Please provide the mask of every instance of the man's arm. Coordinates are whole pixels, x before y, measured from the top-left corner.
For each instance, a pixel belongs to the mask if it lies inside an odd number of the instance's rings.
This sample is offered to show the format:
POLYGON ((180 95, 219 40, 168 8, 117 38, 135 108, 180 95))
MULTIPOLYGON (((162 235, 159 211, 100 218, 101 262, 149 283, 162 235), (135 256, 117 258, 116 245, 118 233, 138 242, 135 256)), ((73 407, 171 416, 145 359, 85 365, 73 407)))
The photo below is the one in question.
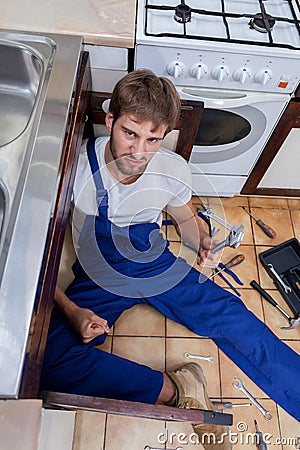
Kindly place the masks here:
POLYGON ((172 221, 178 234, 183 242, 188 244, 197 251, 198 248, 198 264, 202 265, 208 264, 213 267, 217 265, 221 255, 218 253, 214 254, 209 251, 214 244, 211 238, 204 228, 203 221, 198 215, 195 207, 191 200, 186 204, 179 207, 168 206, 167 212, 171 215, 172 221))
POLYGON ((78 306, 68 298, 62 289, 57 285, 56 287, 54 299, 55 304, 57 307, 68 320, 73 327, 81 337, 84 343, 88 343, 96 337, 110 331, 106 320, 98 316, 92 311, 86 308, 82 308, 78 306))

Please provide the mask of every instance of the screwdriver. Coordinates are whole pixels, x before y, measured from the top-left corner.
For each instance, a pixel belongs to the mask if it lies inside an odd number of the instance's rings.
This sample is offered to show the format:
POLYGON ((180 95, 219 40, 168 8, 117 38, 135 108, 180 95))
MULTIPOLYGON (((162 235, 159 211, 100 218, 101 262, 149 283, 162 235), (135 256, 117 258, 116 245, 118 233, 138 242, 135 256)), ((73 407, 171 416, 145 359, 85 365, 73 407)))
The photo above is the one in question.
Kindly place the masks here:
POLYGON ((226 403, 220 402, 212 402, 217 411, 222 411, 226 409, 231 409, 234 407, 252 406, 252 403, 242 403, 234 404, 230 402, 224 402, 226 403))
POLYGON ((220 273, 225 270, 234 267, 243 262, 245 258, 243 254, 239 254, 231 259, 228 263, 224 264, 224 267, 216 272, 211 276, 210 275, 209 279, 213 279, 212 278, 220 273))
POLYGON ((263 435, 261 431, 259 431, 258 425, 256 420, 254 420, 256 432, 256 448, 259 450, 267 450, 267 446, 263 438, 263 435))
POLYGON ((251 212, 249 211, 244 207, 242 207, 255 221, 259 227, 263 230, 266 235, 271 238, 275 238, 276 237, 276 233, 272 228, 267 225, 260 219, 255 218, 251 212))

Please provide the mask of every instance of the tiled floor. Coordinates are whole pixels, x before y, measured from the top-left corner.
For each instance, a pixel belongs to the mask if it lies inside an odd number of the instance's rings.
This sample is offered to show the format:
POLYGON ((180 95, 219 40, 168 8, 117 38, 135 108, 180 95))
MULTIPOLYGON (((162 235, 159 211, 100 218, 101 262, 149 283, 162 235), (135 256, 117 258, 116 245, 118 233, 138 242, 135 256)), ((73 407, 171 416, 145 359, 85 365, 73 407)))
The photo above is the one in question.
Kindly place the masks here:
MULTIPOLYGON (((255 406, 236 407, 227 412, 233 413, 234 423, 231 429, 235 440, 234 449, 255 449, 252 439, 255 418, 263 434, 268 432, 269 448, 280 449, 296 449, 294 439, 300 435, 300 424, 271 400, 232 362, 222 353, 210 339, 198 337, 190 331, 166 318, 148 306, 140 305, 123 314, 114 327, 103 348, 116 354, 148 365, 159 370, 169 370, 187 361, 183 353, 210 355, 214 358, 213 362, 202 361, 201 365, 207 378, 209 395, 216 400, 230 401, 234 404, 248 402, 246 398, 231 386, 235 377, 241 378, 248 389, 259 402, 272 413, 273 419, 268 423, 255 406)), ((281 307, 292 314, 287 305, 259 261, 259 254, 264 250, 294 237, 300 240, 300 199, 269 198, 255 197, 248 198, 243 196, 230 199, 204 199, 218 215, 222 215, 231 224, 243 224, 245 228, 245 238, 238 249, 225 249, 223 258, 225 262, 237 253, 245 254, 245 261, 233 270, 245 284, 241 286, 229 279, 239 291, 244 304, 270 327, 274 333, 300 354, 300 328, 288 331, 279 328, 287 324, 283 316, 273 307, 262 300, 259 294, 250 287, 249 282, 254 279, 273 296, 281 307), (256 217, 260 218, 276 230, 278 236, 273 240, 267 237, 241 207, 248 207, 256 217)), ((155 420, 140 419, 87 412, 78 412, 73 450, 100 450, 143 450, 148 446, 155 449, 186 449, 203 448, 195 443, 190 425, 181 423, 166 423, 155 420)), ((165 232, 167 237, 171 242, 171 248, 175 254, 181 253, 192 265, 195 261, 195 254, 187 248, 181 248, 178 237, 170 225, 165 232)), ((225 230, 218 224, 214 224, 219 231, 216 237, 221 238, 225 230)), ((216 282, 225 287, 223 280, 216 277, 216 282)), ((206 274, 210 273, 210 269, 204 269, 206 274)))

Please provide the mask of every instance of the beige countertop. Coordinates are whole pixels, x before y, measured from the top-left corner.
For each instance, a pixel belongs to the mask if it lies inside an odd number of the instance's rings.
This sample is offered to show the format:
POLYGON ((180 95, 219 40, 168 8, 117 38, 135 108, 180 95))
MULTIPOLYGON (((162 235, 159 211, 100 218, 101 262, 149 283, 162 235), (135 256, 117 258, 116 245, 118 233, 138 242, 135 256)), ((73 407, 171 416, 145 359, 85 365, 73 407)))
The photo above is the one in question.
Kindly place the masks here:
POLYGON ((136 4, 135 0, 29 0, 25 2, 20 2, 20 0, 0 0, 0 28, 12 30, 36 32, 41 33, 45 32, 52 33, 73 34, 83 36, 85 43, 91 44, 130 48, 134 47, 135 24, 136 4))

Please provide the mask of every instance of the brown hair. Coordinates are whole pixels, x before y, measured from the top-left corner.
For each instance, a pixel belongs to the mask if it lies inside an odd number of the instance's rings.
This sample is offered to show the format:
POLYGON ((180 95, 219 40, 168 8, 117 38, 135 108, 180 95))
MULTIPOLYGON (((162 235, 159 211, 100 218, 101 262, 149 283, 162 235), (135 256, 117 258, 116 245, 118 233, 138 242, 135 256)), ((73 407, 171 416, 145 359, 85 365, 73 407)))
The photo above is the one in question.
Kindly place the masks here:
POLYGON ((113 115, 115 122, 123 113, 128 113, 134 116, 142 122, 148 120, 154 123, 155 129, 163 124, 167 125, 166 133, 173 130, 179 118, 181 105, 180 104, 180 98, 173 83, 168 79, 164 77, 158 77, 151 71, 147 69, 140 69, 129 73, 120 80, 118 82, 115 87, 110 101, 109 110, 113 115))

